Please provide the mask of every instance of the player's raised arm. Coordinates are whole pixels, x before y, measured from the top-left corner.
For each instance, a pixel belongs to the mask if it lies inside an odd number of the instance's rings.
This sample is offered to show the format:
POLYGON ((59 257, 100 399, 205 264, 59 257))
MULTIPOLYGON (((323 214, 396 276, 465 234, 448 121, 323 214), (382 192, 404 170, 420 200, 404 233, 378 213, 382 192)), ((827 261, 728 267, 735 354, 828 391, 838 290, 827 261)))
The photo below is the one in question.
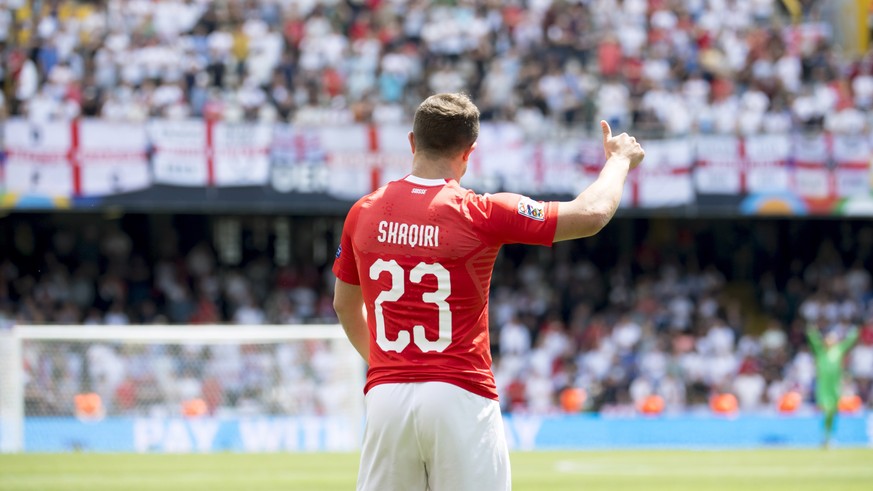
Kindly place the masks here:
POLYGON ((845 336, 843 340, 839 344, 840 351, 844 353, 851 349, 858 339, 860 334, 859 328, 856 326, 852 326, 848 331, 845 336))
POLYGON ((606 121, 601 121, 606 162, 597 180, 589 186, 572 201, 558 203, 558 217, 554 240, 556 242, 590 236, 596 234, 608 223, 615 213, 619 205, 628 172, 638 166, 645 156, 645 152, 637 141, 626 133, 616 136, 612 135, 611 129, 606 121))

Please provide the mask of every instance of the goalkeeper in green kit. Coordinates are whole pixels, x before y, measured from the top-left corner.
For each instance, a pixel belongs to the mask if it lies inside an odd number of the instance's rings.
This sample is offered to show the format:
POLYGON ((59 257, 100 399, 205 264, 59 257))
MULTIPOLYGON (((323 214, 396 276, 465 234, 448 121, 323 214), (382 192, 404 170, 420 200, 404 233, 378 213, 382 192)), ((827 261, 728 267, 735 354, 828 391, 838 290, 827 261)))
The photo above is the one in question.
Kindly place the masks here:
POLYGON ((817 404, 824 413, 824 434, 823 446, 827 448, 829 444, 838 408, 843 371, 843 361, 846 354, 858 339, 858 329, 852 327, 841 342, 835 332, 829 332, 824 338, 817 326, 809 324, 806 333, 815 358, 816 370, 816 380, 815 395, 817 404))

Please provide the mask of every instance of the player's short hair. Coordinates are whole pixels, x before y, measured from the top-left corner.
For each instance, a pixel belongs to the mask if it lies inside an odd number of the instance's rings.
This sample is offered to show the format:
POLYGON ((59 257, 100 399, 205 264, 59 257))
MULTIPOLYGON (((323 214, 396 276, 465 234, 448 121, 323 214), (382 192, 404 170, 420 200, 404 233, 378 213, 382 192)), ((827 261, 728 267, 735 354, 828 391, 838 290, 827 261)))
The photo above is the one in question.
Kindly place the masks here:
POLYGON ((479 132, 479 120, 480 112, 467 95, 460 93, 443 93, 430 96, 421 103, 414 114, 413 132, 417 151, 438 155, 452 155, 465 150, 477 140, 479 132))

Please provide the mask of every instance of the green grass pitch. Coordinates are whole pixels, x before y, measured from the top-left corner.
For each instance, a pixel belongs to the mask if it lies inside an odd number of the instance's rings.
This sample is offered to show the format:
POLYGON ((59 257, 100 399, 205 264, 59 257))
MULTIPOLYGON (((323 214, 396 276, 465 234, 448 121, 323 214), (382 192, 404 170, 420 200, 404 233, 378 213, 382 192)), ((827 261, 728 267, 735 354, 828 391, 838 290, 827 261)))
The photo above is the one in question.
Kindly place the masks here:
MULTIPOLYGON (((578 490, 713 491, 760 490, 777 491, 831 490, 840 491, 873 491, 873 449, 790 450, 769 449, 763 450, 711 451, 648 450, 636 451, 514 452, 511 457, 513 468, 513 490, 520 491, 578 490)), ((178 455, 84 454, 34 454, 0 455, 0 491, 310 491, 354 490, 358 454, 234 454, 178 455)))

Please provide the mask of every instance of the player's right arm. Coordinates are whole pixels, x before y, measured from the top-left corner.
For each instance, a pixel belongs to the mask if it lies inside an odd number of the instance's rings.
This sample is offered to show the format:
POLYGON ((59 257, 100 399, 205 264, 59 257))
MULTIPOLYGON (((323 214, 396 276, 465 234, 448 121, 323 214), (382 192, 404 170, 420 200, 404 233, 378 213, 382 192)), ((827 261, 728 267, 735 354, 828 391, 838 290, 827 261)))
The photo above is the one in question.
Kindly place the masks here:
POLYGON ((620 203, 625 181, 629 171, 638 166, 645 156, 645 152, 635 138, 623 133, 617 136, 612 135, 611 129, 606 121, 601 121, 603 136, 603 145, 607 160, 597 180, 589 186, 572 201, 558 203, 557 221, 554 242, 591 236, 600 231, 613 217, 620 203))
POLYGON ((357 262, 352 241, 352 235, 356 228, 358 215, 360 210, 358 201, 350 210, 345 220, 338 250, 332 270, 337 279, 335 285, 333 305, 339 320, 350 342, 368 364, 369 362, 369 334, 360 279, 357 269, 357 262))
POLYGON ((335 286, 334 299, 333 305, 339 320, 350 342, 363 358, 365 362, 369 362, 369 333, 366 318, 362 292, 360 285, 349 284, 337 278, 335 286))

